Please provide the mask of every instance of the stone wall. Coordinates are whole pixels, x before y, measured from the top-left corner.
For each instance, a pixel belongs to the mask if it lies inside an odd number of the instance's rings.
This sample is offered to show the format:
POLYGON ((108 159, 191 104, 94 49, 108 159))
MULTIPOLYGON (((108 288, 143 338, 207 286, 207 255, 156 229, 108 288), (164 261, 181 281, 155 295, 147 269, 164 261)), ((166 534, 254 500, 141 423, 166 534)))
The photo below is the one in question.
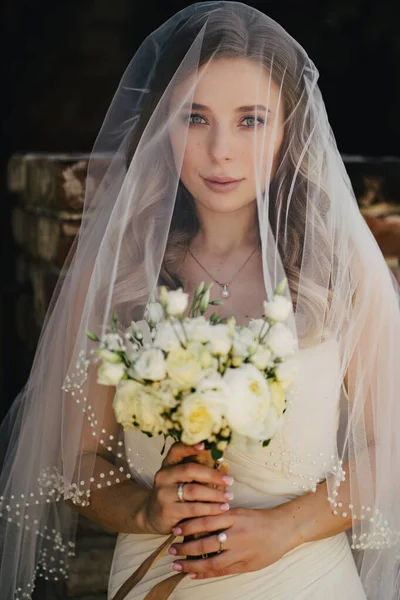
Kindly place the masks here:
MULTIPOLYGON (((72 155, 29 154, 13 156, 9 163, 8 174, 8 187, 14 198, 12 217, 13 236, 18 249, 16 278, 19 286, 12 319, 27 354, 27 362, 32 358, 42 323, 63 264, 78 232, 82 216, 88 157, 84 155, 72 155)), ((365 160, 354 157, 345 157, 346 165, 362 211, 375 234, 393 270, 397 273, 400 254, 400 162, 396 160, 365 160)), ((106 587, 116 537, 82 518, 80 522, 76 557, 72 559, 69 578, 65 584, 44 586, 39 580, 36 594, 39 600, 106 600, 106 587)))

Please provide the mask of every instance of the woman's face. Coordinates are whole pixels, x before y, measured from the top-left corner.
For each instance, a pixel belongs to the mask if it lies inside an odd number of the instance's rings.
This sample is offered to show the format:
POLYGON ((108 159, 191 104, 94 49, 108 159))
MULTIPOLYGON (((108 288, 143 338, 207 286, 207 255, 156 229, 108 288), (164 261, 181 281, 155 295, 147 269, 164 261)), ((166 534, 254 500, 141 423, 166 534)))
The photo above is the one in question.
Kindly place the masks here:
POLYGON ((176 165, 184 153, 180 176, 183 183, 198 203, 215 212, 228 212, 237 210, 253 202, 256 197, 256 179, 262 191, 273 174, 284 131, 284 113, 278 87, 270 77, 266 69, 248 59, 233 59, 217 58, 201 68, 199 78, 194 75, 175 87, 171 97, 170 113, 177 114, 170 122, 169 132, 176 165), (193 104, 185 102, 185 97, 190 97, 194 85, 193 104))

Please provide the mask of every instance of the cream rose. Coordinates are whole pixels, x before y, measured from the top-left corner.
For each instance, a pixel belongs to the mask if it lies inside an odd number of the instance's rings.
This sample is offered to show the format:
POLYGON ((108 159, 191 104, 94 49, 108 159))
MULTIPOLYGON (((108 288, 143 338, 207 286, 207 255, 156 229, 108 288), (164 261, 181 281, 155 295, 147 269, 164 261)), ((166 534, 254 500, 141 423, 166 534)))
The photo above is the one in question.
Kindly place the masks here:
POLYGON ((207 439, 213 434, 218 433, 221 428, 222 420, 222 412, 220 406, 207 398, 207 396, 196 392, 184 398, 177 412, 176 417, 182 428, 181 441, 186 444, 193 445, 207 439))
POLYGON ((197 341, 204 343, 208 341, 209 337, 209 333, 212 326, 209 323, 203 316, 190 319, 184 319, 184 325, 187 335, 190 340, 197 341))
POLYGON ((163 351, 157 348, 152 348, 142 353, 134 366, 134 372, 138 378, 145 380, 160 381, 166 377, 166 366, 163 351))
POLYGON ((114 397, 113 406, 117 422, 121 424, 125 430, 133 428, 134 415, 135 415, 137 403, 137 397, 139 393, 144 386, 136 381, 130 380, 124 380, 119 383, 114 397))
POLYGON ((170 351, 166 360, 166 367, 168 375, 182 390, 188 390, 196 387, 201 375, 201 365, 192 354, 183 348, 179 348, 170 351))
POLYGON ((123 426, 124 430, 132 429, 135 422, 141 430, 153 435, 157 435, 164 432, 165 426, 163 417, 161 416, 162 408, 158 395, 150 386, 146 386, 132 380, 124 380, 118 385, 113 404, 117 421, 123 426))

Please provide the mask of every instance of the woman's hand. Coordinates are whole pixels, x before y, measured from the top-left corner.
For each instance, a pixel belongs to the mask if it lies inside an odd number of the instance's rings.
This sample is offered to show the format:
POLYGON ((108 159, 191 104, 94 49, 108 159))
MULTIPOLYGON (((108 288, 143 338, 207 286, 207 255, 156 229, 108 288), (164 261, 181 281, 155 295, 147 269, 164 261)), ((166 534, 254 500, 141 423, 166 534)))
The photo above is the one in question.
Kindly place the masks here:
POLYGON ((229 509, 228 501, 234 496, 225 488, 233 483, 233 478, 209 467, 193 462, 180 463, 187 457, 199 455, 204 449, 203 445, 192 446, 176 443, 170 449, 154 479, 154 485, 138 517, 143 532, 164 535, 170 534, 173 528, 183 520, 198 517, 203 517, 227 513, 229 509), (180 482, 186 484, 182 487, 184 502, 179 501, 178 488, 180 482))
POLYGON ((218 552, 220 548, 220 543, 217 538, 218 533, 222 531, 226 533, 227 539, 223 546, 223 550, 218 554, 209 558, 178 560, 173 563, 173 570, 187 572, 191 578, 202 579, 254 571, 267 567, 277 561, 287 552, 296 546, 294 527, 292 532, 286 520, 282 518, 279 511, 271 510, 234 508, 224 514, 213 516, 192 519, 174 528, 174 534, 186 536, 207 532, 216 532, 208 536, 182 543, 174 543, 169 550, 170 554, 178 556, 201 556, 206 554, 218 552))

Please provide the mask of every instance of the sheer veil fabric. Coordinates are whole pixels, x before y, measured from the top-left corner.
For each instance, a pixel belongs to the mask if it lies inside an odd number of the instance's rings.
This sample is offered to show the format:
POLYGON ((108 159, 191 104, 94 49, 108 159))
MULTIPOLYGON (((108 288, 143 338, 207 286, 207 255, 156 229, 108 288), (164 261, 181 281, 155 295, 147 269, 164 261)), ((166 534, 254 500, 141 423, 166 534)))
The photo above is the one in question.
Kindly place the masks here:
MULTIPOLYGON (((400 438, 396 432, 400 419, 400 337, 399 290, 368 228, 361 217, 330 127, 317 83, 318 71, 301 46, 278 24, 254 8, 240 2, 199 2, 176 14, 144 41, 124 73, 95 144, 89 166, 83 223, 53 297, 28 380, 1 428, 3 470, 0 480, 2 546, 0 580, 1 597, 5 600, 31 597, 35 575, 57 580, 67 575, 68 556, 74 552, 76 516, 64 500, 80 505, 89 504, 92 491, 118 484, 134 472, 136 480, 148 486, 152 482, 143 475, 143 467, 160 463, 159 440, 152 440, 139 433, 130 436, 129 453, 112 411, 112 392, 96 383, 95 366, 92 362, 94 344, 85 336, 88 330, 103 334, 116 311, 122 329, 143 317, 149 299, 159 284, 180 287, 179 272, 171 247, 185 252, 187 241, 199 228, 192 197, 180 176, 185 151, 195 127, 209 127, 212 119, 194 118, 193 98, 209 76, 216 60, 234 61, 238 69, 250 64, 257 85, 249 91, 249 103, 259 107, 240 117, 234 136, 245 136, 252 159, 254 182, 266 298, 286 275, 294 311, 293 327, 300 351, 336 338, 340 351, 340 374, 346 393, 344 425, 331 444, 336 449, 325 472, 327 500, 335 514, 347 513, 353 517, 351 537, 360 575, 369 599, 392 600, 399 598, 400 513, 397 504, 400 493, 400 438), (351 495, 343 494, 343 480, 350 479, 351 495)), ((290 459, 300 477, 307 464, 296 462, 295 444, 290 459)), ((320 482, 308 480, 310 490, 320 482)))

